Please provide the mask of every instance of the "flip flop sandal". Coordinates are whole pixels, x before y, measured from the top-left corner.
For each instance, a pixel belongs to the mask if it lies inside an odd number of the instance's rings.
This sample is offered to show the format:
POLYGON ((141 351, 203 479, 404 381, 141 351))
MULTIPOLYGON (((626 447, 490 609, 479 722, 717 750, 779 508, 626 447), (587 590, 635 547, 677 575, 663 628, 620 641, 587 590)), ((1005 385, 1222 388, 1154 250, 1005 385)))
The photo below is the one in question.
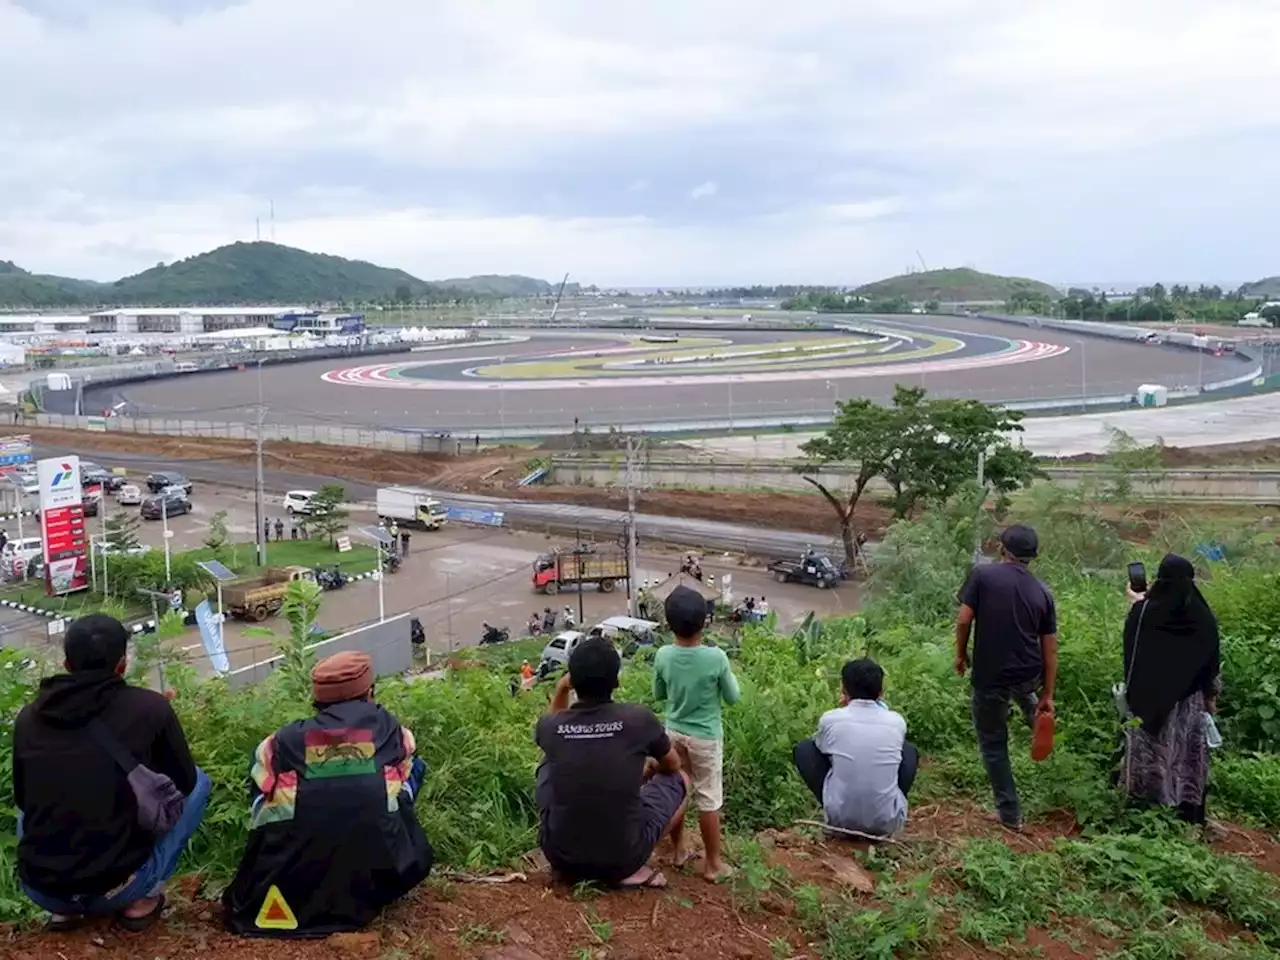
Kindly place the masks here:
POLYGON ((83 917, 75 915, 71 915, 51 914, 45 928, 48 932, 59 933, 69 932, 74 930, 81 926, 84 921, 83 917))
POLYGON ((619 884, 620 889, 624 890, 655 889, 664 889, 667 885, 667 879, 660 871, 650 868, 645 868, 649 871, 642 879, 619 884))
POLYGON ((149 929, 161 916, 162 912, 166 905, 166 897, 161 894, 155 907, 147 914, 140 917, 129 917, 121 913, 116 916, 117 923, 127 931, 135 933, 140 933, 149 929))

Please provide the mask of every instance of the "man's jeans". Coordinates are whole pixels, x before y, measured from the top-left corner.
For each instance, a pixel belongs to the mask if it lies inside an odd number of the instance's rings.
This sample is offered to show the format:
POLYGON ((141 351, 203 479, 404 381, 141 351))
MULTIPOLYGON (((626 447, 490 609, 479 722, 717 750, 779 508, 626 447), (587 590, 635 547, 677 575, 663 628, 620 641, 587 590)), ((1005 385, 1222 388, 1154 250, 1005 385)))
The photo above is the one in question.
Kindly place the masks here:
MULTIPOLYGON (((38 906, 51 913, 67 916, 102 916, 117 913, 135 901, 158 894, 175 871, 180 856, 201 822, 210 796, 211 780, 204 771, 197 769, 196 783, 192 793, 187 797, 183 813, 172 829, 158 839, 150 857, 123 886, 102 895, 78 896, 66 901, 40 893, 23 883, 24 892, 38 906)), ((22 833, 21 816, 18 822, 19 838, 22 833)))
POLYGON ((1039 678, 1008 687, 972 688, 972 717, 977 736, 981 756, 993 791, 996 809, 1001 821, 1008 825, 1020 825, 1022 820, 1019 800, 1008 754, 1008 724, 1011 700, 1019 708, 1028 727, 1033 726, 1037 701, 1036 690, 1039 685, 1039 678))

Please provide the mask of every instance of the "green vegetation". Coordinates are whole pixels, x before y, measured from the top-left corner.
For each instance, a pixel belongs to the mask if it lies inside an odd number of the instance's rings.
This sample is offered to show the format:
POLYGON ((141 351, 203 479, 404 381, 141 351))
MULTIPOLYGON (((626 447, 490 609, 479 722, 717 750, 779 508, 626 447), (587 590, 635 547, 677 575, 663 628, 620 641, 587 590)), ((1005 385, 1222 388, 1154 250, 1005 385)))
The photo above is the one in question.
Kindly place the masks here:
POLYGON ((508 296, 546 296, 555 292, 546 281, 516 276, 486 276, 429 283, 400 270, 266 242, 238 242, 167 265, 163 263, 135 275, 107 283, 31 274, 6 261, 0 261, 0 305, 34 308, 113 305, 210 305, 228 303, 352 303, 375 302, 410 304, 508 296))
MULTIPOLYGON (((1071 288, 1065 297, 1052 302, 1046 299, 1030 297, 1013 297, 1005 306, 1010 311, 1085 320, 1133 323, 1173 323, 1181 321, 1196 321, 1208 323, 1234 324, 1247 313, 1259 310, 1262 303, 1255 294, 1247 292, 1248 285, 1233 293, 1224 293, 1220 287, 1202 285, 1195 289, 1182 285, 1166 286, 1158 284, 1140 289, 1130 298, 1110 300, 1102 292, 1071 288)), ((1273 322, 1280 322, 1280 314, 1272 307, 1273 322)))
POLYGON ((1060 292, 1051 285, 1037 280, 988 274, 969 268, 931 270, 888 278, 861 286, 854 291, 856 295, 870 299, 890 299, 901 298, 917 304, 931 300, 947 302, 1005 301, 1019 293, 1030 293, 1056 298, 1060 292))
POLYGON ((947 398, 927 399, 924 388, 896 386, 891 406, 886 407, 861 397, 838 403, 833 427, 800 447, 811 461, 799 470, 816 473, 823 463, 857 463, 858 471, 849 490, 838 496, 812 475, 803 477, 821 493, 839 517, 847 561, 852 564, 855 557, 854 511, 869 483, 878 476, 889 483, 894 493, 889 501, 897 518, 907 517, 921 501, 947 502, 975 477, 979 459, 985 452, 984 481, 1004 505, 1009 494, 1025 485, 1038 473, 1032 452, 1011 445, 1007 434, 1021 431, 1022 414, 976 401, 947 398))
MULTIPOLYGON (((746 627, 732 655, 743 690, 742 702, 726 711, 725 781, 731 852, 741 868, 733 889, 736 908, 747 913, 781 897, 828 960, 886 960, 912 956, 1039 955, 1044 943, 1083 944, 1114 960, 1263 958, 1280 948, 1280 882, 1243 858, 1216 852, 1164 813, 1128 810, 1109 782, 1118 732, 1109 690, 1121 671, 1124 563, 1172 550, 1194 557, 1196 543, 1223 543, 1227 560, 1201 564, 1204 590, 1222 625, 1224 690, 1218 719, 1226 743, 1213 757, 1212 816, 1280 829, 1280 714, 1273 705, 1280 686, 1280 595, 1274 546, 1257 546, 1246 533, 1171 514, 1147 529, 1149 548, 1122 542, 1111 514, 1076 491, 1038 484, 1019 503, 1015 519, 1036 525, 1044 548, 1036 570, 1056 591, 1062 640, 1056 750, 1045 763, 1031 763, 1025 730, 1012 730, 1011 755, 1033 835, 1004 842, 955 830, 939 831, 929 816, 964 817, 990 801, 969 718, 969 687, 951 672, 954 591, 968 569, 975 536, 988 536, 995 521, 962 497, 916 521, 894 523, 868 587, 870 600, 858 616, 810 624, 791 637, 775 635, 770 625, 746 627), (876 894, 856 896, 814 884, 769 861, 762 827, 785 828, 815 815, 815 804, 791 767, 790 746, 813 731, 818 715, 834 703, 840 667, 847 657, 874 656, 886 667, 888 702, 904 714, 926 760, 913 794, 909 843, 872 850, 861 862, 877 879, 876 894), (1081 828, 1067 831, 1065 810, 1081 828)), ((548 685, 514 698, 508 688, 519 646, 476 654, 502 666, 453 669, 444 681, 380 681, 378 699, 412 729, 430 770, 416 810, 443 862, 462 870, 511 866, 537 842, 532 783, 538 754, 529 732, 547 703, 548 685)), ((248 826, 243 783, 249 753, 264 735, 311 710, 302 656, 256 688, 235 693, 173 665, 167 671, 194 755, 215 781, 209 812, 184 865, 205 875, 207 893, 214 896, 237 864, 248 826)), ((31 918, 35 912, 15 884, 10 758, 13 713, 33 695, 38 676, 13 651, 0 651, 0 922, 31 918)), ((620 698, 651 703, 651 667, 641 657, 625 660, 620 698)), ((614 933, 605 910, 583 908, 584 928, 598 944, 614 933)), ((291 595, 290 624, 304 623, 317 598, 291 595)), ((457 935, 476 944, 492 938, 483 916, 457 935)), ((305 630, 279 639, 284 652, 305 642, 305 630)))

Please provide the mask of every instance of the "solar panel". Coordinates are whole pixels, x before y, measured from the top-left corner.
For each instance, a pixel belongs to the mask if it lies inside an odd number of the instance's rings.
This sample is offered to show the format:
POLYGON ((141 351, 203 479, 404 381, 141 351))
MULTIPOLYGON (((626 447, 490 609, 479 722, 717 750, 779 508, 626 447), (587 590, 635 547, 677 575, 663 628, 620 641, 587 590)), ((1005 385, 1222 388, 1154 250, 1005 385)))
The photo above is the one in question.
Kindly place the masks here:
POLYGON ((384 546, 392 546, 394 541, 390 534, 386 529, 374 526, 360 528, 365 536, 378 542, 384 546))
POLYGON ((218 581, 223 582, 230 581, 236 579, 237 575, 220 562, 215 560, 197 562, 197 566, 204 570, 212 576, 218 581))

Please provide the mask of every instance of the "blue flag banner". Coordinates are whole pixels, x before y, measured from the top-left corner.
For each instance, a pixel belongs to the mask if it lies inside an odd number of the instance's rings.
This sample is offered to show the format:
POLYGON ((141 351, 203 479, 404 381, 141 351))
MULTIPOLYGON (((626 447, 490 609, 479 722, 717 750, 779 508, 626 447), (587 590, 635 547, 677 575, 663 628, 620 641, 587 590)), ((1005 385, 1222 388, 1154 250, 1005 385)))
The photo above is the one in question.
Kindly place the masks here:
POLYGON ((195 616, 205 650, 216 673, 224 674, 230 671, 229 659, 225 651, 222 623, 206 598, 195 609, 195 616))

